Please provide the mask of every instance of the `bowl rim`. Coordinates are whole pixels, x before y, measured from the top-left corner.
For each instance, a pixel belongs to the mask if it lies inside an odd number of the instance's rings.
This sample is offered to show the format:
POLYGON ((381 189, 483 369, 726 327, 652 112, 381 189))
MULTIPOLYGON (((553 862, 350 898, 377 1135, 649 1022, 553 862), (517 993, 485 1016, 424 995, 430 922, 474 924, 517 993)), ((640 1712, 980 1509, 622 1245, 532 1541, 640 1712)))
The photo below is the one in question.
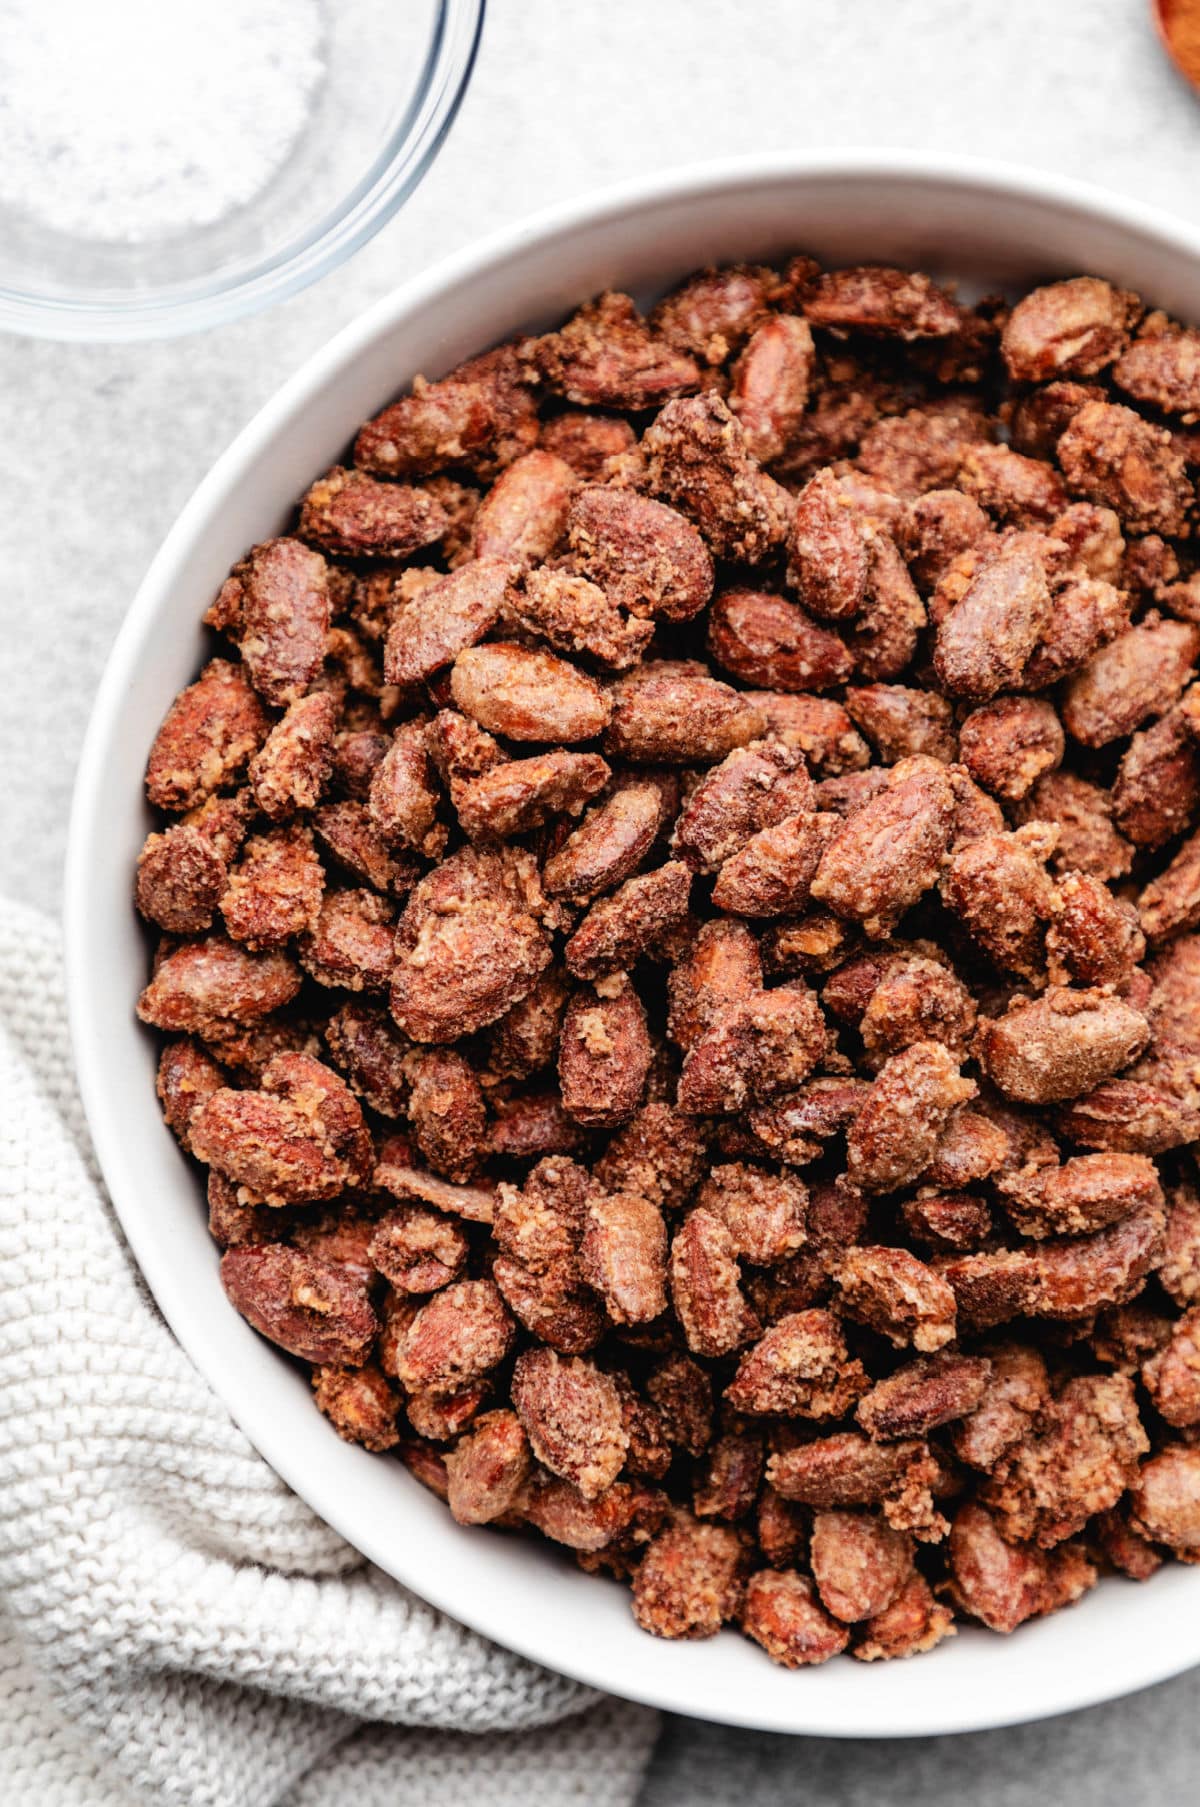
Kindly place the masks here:
MULTIPOLYGON (((103 816, 104 751, 135 673, 142 643, 167 597, 180 558, 235 473, 249 471, 278 430, 378 337, 447 291, 486 273, 504 257, 543 246, 569 229, 608 223, 679 199, 695 201, 747 183, 864 178, 877 182, 985 189, 995 198, 1048 203, 1146 237, 1200 264, 1200 231, 1166 212, 1087 183, 991 159, 857 149, 715 159, 624 182, 558 203, 453 253, 382 297, 315 351, 246 424, 198 484, 156 553, 118 630, 100 680, 80 753, 69 817, 63 893, 63 928, 68 1015, 77 1081, 92 1141, 116 1214, 150 1290, 181 1347, 234 1416, 255 1448, 293 1491, 357 1549, 428 1602, 495 1643, 597 1689, 677 1713, 751 1728, 830 1737, 910 1737, 993 1729, 1059 1715, 1137 1692, 1200 1664, 1200 1613, 1195 1614, 1194 1639, 1148 1658, 1111 1682, 1098 1664, 1084 1664, 1045 1698, 1026 1698, 1018 1707, 990 1700, 942 1710, 934 1702, 919 1724, 884 1714, 866 1724, 827 1724, 811 1715, 789 1724, 731 1699, 717 1711, 689 1702, 686 1679, 620 1680, 594 1662, 585 1635, 548 1652, 532 1614, 516 1622, 482 1598, 465 1611, 462 1593, 439 1576, 399 1574, 394 1548, 350 1530, 313 1475, 311 1460, 299 1458, 263 1414, 256 1417, 223 1386, 210 1338, 193 1331, 185 1303, 186 1283, 140 1234, 137 1210, 126 1211, 113 1175, 122 1171, 120 1126, 104 1101, 104 1024, 95 1016, 88 973, 87 927, 90 910, 89 827, 103 816)), ((1200 1571, 1174 1568, 1175 1576, 1200 1579, 1200 1571)))
POLYGON ((121 343, 178 336, 215 327, 288 299, 335 269, 378 233, 418 187, 435 160, 457 116, 471 79, 482 36, 488 0, 438 0, 420 75, 403 118, 357 182, 319 218, 269 255, 248 262, 228 276, 203 275, 123 299, 45 293, 0 284, 0 330, 56 341, 121 343))

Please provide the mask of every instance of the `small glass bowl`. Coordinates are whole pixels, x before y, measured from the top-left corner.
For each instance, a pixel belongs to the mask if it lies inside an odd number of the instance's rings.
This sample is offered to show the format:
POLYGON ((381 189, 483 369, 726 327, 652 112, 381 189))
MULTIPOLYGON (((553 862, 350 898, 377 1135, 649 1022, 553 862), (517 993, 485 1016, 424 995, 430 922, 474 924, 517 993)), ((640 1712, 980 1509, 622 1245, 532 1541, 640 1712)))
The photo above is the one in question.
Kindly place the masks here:
POLYGON ((372 237, 408 198, 428 170, 450 128, 470 77, 482 28, 486 0, 324 0, 321 54, 324 72, 300 137, 283 167, 257 195, 216 222, 137 243, 112 243, 58 231, 0 204, 0 330, 59 340, 126 341, 175 335, 211 327, 289 297, 334 268, 372 237))

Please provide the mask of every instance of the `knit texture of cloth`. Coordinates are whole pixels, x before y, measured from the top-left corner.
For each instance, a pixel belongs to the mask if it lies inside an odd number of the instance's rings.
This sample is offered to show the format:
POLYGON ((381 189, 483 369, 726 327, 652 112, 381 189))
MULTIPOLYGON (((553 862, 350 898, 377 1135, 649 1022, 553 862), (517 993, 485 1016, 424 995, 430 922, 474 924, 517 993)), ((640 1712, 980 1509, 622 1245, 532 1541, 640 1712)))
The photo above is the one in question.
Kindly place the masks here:
POLYGON ((145 1802, 207 1807, 455 1807, 474 1800, 492 1807, 630 1807, 654 1741, 655 1714, 604 1698, 503 1651, 446 1618, 369 1565, 290 1492, 253 1450, 166 1329, 126 1248, 94 1165, 71 1068, 57 930, 32 911, 0 901, 0 1797, 7 1807, 128 1807, 145 1802))

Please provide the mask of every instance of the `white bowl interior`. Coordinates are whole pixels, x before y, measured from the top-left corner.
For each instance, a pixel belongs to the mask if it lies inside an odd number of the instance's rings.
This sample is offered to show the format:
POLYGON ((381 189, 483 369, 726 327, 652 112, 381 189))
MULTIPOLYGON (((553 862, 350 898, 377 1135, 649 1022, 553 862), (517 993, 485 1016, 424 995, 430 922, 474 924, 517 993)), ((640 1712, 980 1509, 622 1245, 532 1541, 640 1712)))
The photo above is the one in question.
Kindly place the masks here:
POLYGON ((1004 1639, 970 1628, 919 1661, 862 1666, 842 1657, 820 1670, 786 1673, 732 1631, 704 1644, 671 1644, 649 1639, 634 1626, 624 1588, 582 1573, 552 1548, 499 1533, 461 1528, 399 1465, 343 1443, 314 1409, 306 1379, 243 1322, 223 1296, 199 1183, 160 1118, 154 1094, 155 1042, 133 1017, 148 953, 130 902, 134 859, 151 822, 141 787, 147 751, 171 697, 194 676, 202 655, 201 615, 227 570, 249 545, 281 529, 299 492, 340 455, 358 423, 420 371, 430 376, 515 330, 548 324, 584 296, 612 283, 649 296, 698 264, 809 249, 828 262, 867 260, 914 264, 988 288, 1088 269, 1111 276, 1188 318, 1200 319, 1200 241, 1183 229, 1081 188, 1010 171, 837 156, 672 177, 549 216, 444 265, 378 306, 308 364, 243 433, 206 479, 168 538, 128 614, 101 685, 77 780, 67 868, 66 929, 73 1030, 81 1087, 100 1162, 124 1229, 155 1296, 181 1343, 259 1450, 296 1492, 378 1566, 445 1611, 505 1645, 606 1690, 700 1717, 778 1731, 861 1737, 930 1734, 1022 1722, 1126 1693, 1200 1662, 1200 1568, 1169 1567, 1144 1586, 1107 1580, 1080 1605, 1004 1639))

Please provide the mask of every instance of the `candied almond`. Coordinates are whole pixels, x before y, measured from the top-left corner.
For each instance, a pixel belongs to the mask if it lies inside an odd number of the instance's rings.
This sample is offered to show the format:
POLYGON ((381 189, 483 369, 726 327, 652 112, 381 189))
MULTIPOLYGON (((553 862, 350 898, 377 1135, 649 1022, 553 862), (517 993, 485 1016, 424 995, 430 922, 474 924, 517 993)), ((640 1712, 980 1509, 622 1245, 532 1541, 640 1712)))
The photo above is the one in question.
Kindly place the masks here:
POLYGON ((694 1519, 679 1511, 671 1524, 654 1539, 639 1564, 633 1581, 633 1612, 641 1628, 660 1637, 697 1639, 715 1635, 722 1623, 736 1615, 740 1606, 746 1557, 743 1542, 733 1528, 694 1519))
POLYGON ((494 1022, 530 991, 552 956, 541 927, 526 910, 499 855, 462 850, 415 885, 397 927, 390 1002, 396 1023, 417 1042, 449 1042, 494 1022))
POLYGON ((922 1189, 914 1198, 904 1201, 900 1208, 900 1218, 911 1240, 937 1251, 974 1250, 989 1240, 993 1226, 992 1213, 987 1201, 968 1194, 955 1192, 929 1193, 922 1189))
POLYGON ((1052 922, 1045 939, 1051 982, 1127 989, 1146 950, 1134 905, 1113 895, 1100 881, 1087 874, 1068 874, 1053 891, 1050 900, 1052 922))
POLYGON ((706 1141, 700 1125, 662 1101, 643 1105, 629 1122, 616 1131, 594 1168, 595 1179, 609 1191, 633 1193, 665 1209, 678 1209, 686 1200, 705 1169, 706 1141))
POLYGON ((801 1166, 819 1157, 825 1143, 843 1131, 861 1107, 868 1090, 867 1082, 854 1078, 826 1077, 811 1080, 798 1089, 766 1104, 754 1107, 748 1114, 749 1127, 775 1158, 794 1166, 801 1166))
POLYGON ((835 1277, 840 1310, 889 1339, 897 1348, 910 1344, 920 1352, 929 1354, 953 1340, 956 1332, 956 1306, 954 1292, 943 1277, 904 1248, 861 1246, 848 1250, 839 1262, 835 1277))
POLYGON ((899 685, 875 684, 848 688, 844 699, 847 712, 875 747, 882 762, 891 765, 909 756, 924 755, 949 763, 957 756, 952 705, 935 693, 899 685))
POLYGON ((770 1658, 788 1669, 824 1663, 845 1649, 850 1636, 846 1628, 824 1609, 811 1580, 793 1570, 764 1569, 752 1575, 747 1584, 739 1622, 744 1632, 762 1646, 770 1658))
POLYGON ((823 328, 864 332, 907 341, 944 337, 958 330, 962 313, 951 297, 925 274, 876 265, 861 265, 819 274, 804 294, 803 307, 810 324, 823 328))
POLYGON ((905 1439, 887 1443, 875 1442, 859 1431, 840 1431, 781 1450, 768 1460, 767 1478, 783 1498, 824 1509, 848 1506, 881 1505, 890 1524, 920 1532, 934 1529, 932 1500, 928 1489, 938 1473, 924 1439, 905 1439))
POLYGON ((1071 990, 1052 985, 1038 1000, 1018 1000, 1005 1016, 983 1023, 976 1052, 989 1076, 1007 1097, 1026 1103, 1047 1104, 1076 1098, 1126 1066, 1144 1048, 1149 1032, 1145 1016, 1124 1001, 1095 989, 1071 990))
POLYGON ((604 728, 612 711, 597 681, 555 655, 507 642, 494 642, 464 650, 456 656, 451 674, 451 692, 458 707, 488 731, 514 740, 571 743, 594 738, 604 728))
POLYGON ((999 970, 1036 981, 1045 967, 1045 928, 1053 913, 1053 888, 1044 863, 1054 843, 1053 831, 1035 821, 1013 832, 981 835, 956 851, 948 864, 941 888, 945 903, 999 970))
POLYGON ((516 1415, 508 1410, 495 1410, 478 1417, 445 1457, 448 1488, 448 1501, 453 1517, 462 1524, 482 1524, 502 1517, 514 1507, 531 1467, 528 1441, 516 1415))
POLYGON ((834 1510, 815 1514, 810 1543, 810 1561, 818 1592, 825 1608, 845 1624, 874 1618, 892 1603, 911 1571, 913 1554, 912 1539, 869 1513, 834 1510))
POLYGON ((564 960, 569 970, 578 978, 595 981, 611 973, 624 972, 666 931, 686 917, 692 875, 683 861, 672 861, 650 872, 627 879, 616 892, 594 903, 565 945, 564 960))
POLYGON ((378 1320, 369 1299, 367 1283, 341 1264, 325 1261, 278 1243, 264 1243, 227 1249, 221 1260, 221 1282, 232 1303, 254 1328, 292 1354, 311 1362, 357 1367, 365 1363, 378 1328, 378 1320))
POLYGON ((1058 441, 1057 454, 1070 493, 1115 510, 1126 531, 1184 536, 1188 531, 1188 513, 1194 499, 1183 458, 1167 430, 1148 421, 1124 405, 1088 401, 1073 417, 1058 441))
POLYGON ((1138 1458, 1148 1452, 1149 1442, 1140 1422, 1132 1381, 1121 1375, 1085 1375, 1071 1379, 1041 1411, 1031 1434, 1007 1451, 982 1485, 980 1497, 994 1515, 1001 1532, 1012 1543, 1032 1541, 1045 1550, 1078 1533, 1093 1514, 1110 1509, 1136 1477, 1138 1458))
POLYGON ((699 1206, 690 1211, 672 1240, 669 1262, 671 1298, 688 1346, 694 1353, 709 1357, 729 1354, 751 1339, 758 1330, 757 1320, 742 1294, 734 1239, 720 1218, 699 1206))
POLYGON ((1138 847, 1157 849, 1187 830, 1200 808, 1200 744, 1189 724, 1187 696, 1181 707, 1170 710, 1142 731, 1134 734, 1122 757, 1112 788, 1113 817, 1121 832, 1138 847))
POLYGON ((1052 617, 1053 601, 1047 573, 1047 543, 1045 536, 1033 531, 1016 530, 1004 535, 977 557, 974 572, 962 596, 938 626, 933 658, 939 679, 949 694, 975 703, 986 702, 1002 690, 1014 687, 1052 617))
POLYGON ((302 938, 299 953, 304 970, 322 986, 356 991, 378 991, 385 990, 392 965, 393 913, 386 901, 370 890, 328 890, 323 896, 313 930, 302 938))
POLYGON ((400 1434, 397 1422, 400 1399, 382 1372, 372 1367, 348 1367, 324 1363, 314 1369, 312 1377, 316 1404, 344 1440, 357 1443, 370 1450, 380 1451, 392 1448, 398 1443, 400 1434))
POLYGON ((559 331, 525 343, 520 353, 529 368, 549 389, 579 406, 639 409, 657 406, 669 397, 687 393, 699 386, 700 372, 694 360, 654 332, 642 318, 628 295, 608 291, 578 310, 559 331))
POLYGON ((599 1342, 608 1324, 604 1308, 594 1294, 576 1278, 573 1266, 537 1276, 506 1255, 495 1258, 492 1270, 495 1283, 514 1316, 535 1339, 564 1355, 578 1355, 587 1352, 599 1342))
POLYGON ((827 1032, 817 998, 803 986, 794 984, 754 994, 743 1002, 728 1005, 688 1048, 678 1086, 678 1108, 690 1114, 702 1115, 740 1111, 749 1102, 766 1099, 793 1089, 805 1080, 826 1048, 827 1032))
POLYGON ((719 395, 710 392, 666 402, 643 437, 650 488, 694 522, 714 556, 757 563, 784 542, 788 531, 790 497, 758 464, 750 451, 742 424, 719 395))
POLYGON ((1115 384, 1127 394, 1164 412, 1181 415, 1185 422, 1193 421, 1200 412, 1200 334, 1194 329, 1174 329, 1158 333, 1147 333, 1133 342, 1117 361, 1112 373, 1115 384))
POLYGON ((1024 1439, 1049 1397, 1049 1383, 1045 1360, 1038 1350, 1013 1341, 986 1344, 989 1372, 981 1395, 974 1408, 956 1422, 950 1436, 955 1456, 974 1467, 989 1472, 1008 1449, 1024 1439))
POLYGON ((866 1622, 850 1654, 861 1661, 902 1658, 930 1650, 945 1637, 954 1634, 953 1613, 950 1607, 937 1601, 928 1583, 920 1573, 914 1570, 890 1603, 866 1622))
POLYGON ((453 661, 460 652, 479 641, 498 621, 503 606, 510 568, 507 558, 492 555, 474 559, 398 601, 391 610, 384 656, 384 674, 389 684, 405 685, 422 680, 453 661))
POLYGON ((365 473, 337 467, 310 487, 301 503, 299 533, 324 551, 358 557, 381 556, 401 559, 440 540, 451 523, 446 510, 430 490, 417 486, 376 480, 365 473))
POLYGON ((611 604, 637 618, 685 620, 698 613, 711 598, 714 579, 712 557, 695 525, 665 503, 624 490, 589 485, 576 493, 569 510, 566 530, 571 556, 578 570, 604 590, 611 604))
POLYGON ((582 1358, 563 1358, 551 1349, 524 1351, 513 1366, 512 1400, 536 1458, 554 1474, 574 1485, 585 1501, 594 1499, 616 1479, 624 1463, 627 1443, 618 1392, 612 1378, 582 1358))
POLYGON ((586 1224, 580 1246, 580 1270, 586 1282, 603 1298, 610 1319, 619 1324, 652 1322, 666 1309, 666 1273, 667 1233, 661 1211, 655 1204, 633 1192, 595 1194, 588 1201, 586 1224))
POLYGON ((507 614, 530 633, 543 639, 560 652, 581 655, 608 669, 625 670, 636 664, 653 636, 653 623, 623 615, 598 584, 564 570, 544 566, 527 572, 520 587, 509 588, 507 614))
POLYGON ((738 264, 700 270, 659 300, 650 317, 650 326, 674 347, 712 364, 721 364, 764 320, 780 282, 773 271, 764 266, 738 264))
POLYGON ((408 889, 419 868, 415 858, 405 849, 388 847, 365 805, 353 799, 321 805, 313 815, 313 828, 324 850, 351 876, 376 892, 402 892, 408 889))
POLYGON ((733 1238, 738 1255, 756 1265, 768 1266, 787 1257, 806 1242, 807 1189, 795 1175, 779 1175, 740 1162, 711 1166, 697 1195, 697 1204, 722 1221, 733 1238))
POLYGON ((325 657, 331 614, 327 565, 320 554, 296 539, 280 538, 256 546, 231 572, 206 620, 236 640, 252 684, 269 704, 281 707, 295 702, 319 675, 325 657))
POLYGON ((228 881, 228 865, 202 828, 183 820, 168 826, 164 833, 150 833, 138 858, 135 883, 135 903, 141 915, 167 932, 178 935, 197 934, 210 927, 228 881))
POLYGON ((592 482, 603 478, 610 459, 618 459, 636 446, 636 435, 628 422, 619 416, 581 410, 568 410, 541 423, 539 444, 565 461, 583 481, 592 482))
POLYGON ((976 1094, 975 1083, 960 1076, 960 1063, 948 1048, 936 1040, 917 1041, 886 1059, 850 1125, 847 1135, 847 1171, 852 1181, 869 1192, 887 1192, 912 1182, 928 1165, 953 1111, 976 1094))
POLYGON ((158 1063, 156 1089, 166 1123, 185 1148, 190 1148, 190 1128, 192 1120, 212 1094, 222 1089, 226 1082, 222 1069, 201 1046, 191 1040, 182 1038, 165 1044, 158 1063))
POLYGON ((539 564, 556 550, 565 529, 570 497, 577 479, 570 464, 539 446, 522 454, 505 468, 480 503, 472 521, 472 550, 477 561, 503 561, 511 566, 526 567, 539 564))
POLYGON ((926 594, 933 591, 946 570, 963 554, 970 551, 990 534, 991 525, 978 502, 958 489, 937 488, 916 496, 907 505, 895 528, 896 542, 919 589, 926 594))
POLYGON ((1020 1170, 997 1181, 1007 1212, 1023 1235, 1039 1238, 1049 1235, 1074 1234, 1100 1229, 1132 1211, 1163 1204, 1155 1163, 1144 1155, 1110 1152, 1076 1156, 1061 1165, 1020 1170))
POLYGON ((1129 588, 1124 562, 1126 545, 1118 516, 1112 509, 1085 502, 1074 502, 1067 505, 1049 525, 1050 536, 1062 542, 1067 548, 1069 568, 1084 576, 1122 588, 1129 588))
POLYGON ((823 852, 811 889, 813 897, 843 916, 860 923, 869 935, 883 935, 936 882, 951 837, 955 800, 945 768, 937 762, 923 757, 900 762, 891 772, 886 788, 849 815, 823 852))
POLYGON ((721 763, 706 773, 691 792, 676 822, 674 837, 676 849, 695 869, 713 871, 744 847, 753 834, 812 804, 813 788, 803 757, 783 742, 765 741, 732 750, 721 763))
POLYGON ((1169 1424, 1176 1427, 1189 1427, 1200 1423, 1200 1308, 1194 1306, 1173 1325, 1168 1343, 1141 1366, 1141 1379, 1159 1415, 1169 1424))
POLYGON ((604 738, 604 751, 639 764, 680 764, 713 763, 760 736, 766 724, 764 712, 742 694, 710 676, 703 667, 666 661, 649 661, 627 676, 614 681, 607 692, 613 709, 604 738))
POLYGON ((1097 277, 1083 276, 1037 288, 1021 299, 1011 312, 1001 335, 1001 352, 1010 375, 1020 382, 1040 382, 1053 378, 1094 376, 1114 362, 1126 345, 1129 325, 1137 307, 1136 297, 1097 277))
POLYGON ((765 733, 768 738, 777 738, 802 753, 810 769, 816 776, 834 778, 848 772, 857 772, 868 765, 870 756, 866 743, 857 731, 844 707, 833 699, 802 693, 752 690, 743 694, 763 711, 766 719, 765 733))
POLYGON ((919 957, 891 965, 884 971, 858 1021, 865 1059, 870 1068, 879 1069, 894 1054, 918 1042, 935 1041, 959 1054, 966 1054, 976 1019, 975 1003, 967 987, 951 970, 939 962, 919 957))
POLYGON ((580 987, 568 1002, 559 1042, 558 1069, 563 1105, 569 1116, 588 1127, 612 1127, 630 1119, 642 1100, 652 1053, 644 1008, 627 976, 619 973, 600 988, 580 987))
POLYGON ((714 1440, 696 1467, 693 1488, 693 1510, 698 1518, 718 1518, 733 1522, 745 1517, 754 1505, 762 1476, 764 1457, 762 1437, 754 1431, 727 1431, 714 1440))
POLYGON ((732 914, 758 918, 773 917, 799 912, 808 903, 813 882, 826 846, 839 825, 834 815, 801 810, 755 832, 740 849, 724 861, 713 888, 712 899, 715 906, 732 914))
POLYGON ((1154 1542, 1171 1550, 1181 1561, 1194 1562, 1200 1559, 1200 1447, 1171 1444, 1142 1464, 1130 1495, 1133 1528, 1154 1542))
POLYGON ((656 783, 631 781, 618 784, 587 812, 576 829, 547 857, 543 869, 543 882, 550 895, 584 902, 622 882, 642 862, 654 844, 661 826, 663 812, 662 793, 656 783))
POLYGON ((783 313, 756 327, 733 369, 729 401, 731 409, 741 422, 748 450, 759 462, 768 463, 784 453, 800 424, 806 408, 815 355, 812 334, 806 320, 783 313))
POLYGON ((1052 464, 1024 455, 1008 446, 985 444, 971 445, 964 458, 958 479, 963 492, 975 499, 994 519, 1006 525, 1021 526, 1050 525, 1068 502, 1061 477, 1052 464))
POLYGON ((870 1384, 859 1360, 850 1357, 839 1320, 825 1309, 808 1309, 786 1314, 775 1321, 743 1356, 725 1396, 737 1411, 819 1419, 843 1417, 870 1384))
POLYGON ((271 819, 280 819, 299 811, 311 810, 317 804, 328 781, 333 765, 333 740, 338 718, 337 702, 329 691, 314 691, 298 698, 289 705, 282 719, 274 725, 249 764, 249 779, 258 807, 271 819))
POLYGON ((247 840, 220 899, 220 910, 230 937, 255 951, 281 947, 294 937, 315 929, 324 887, 324 872, 316 853, 311 830, 297 825, 276 828, 247 840))
POLYGON ((923 1436, 949 1422, 966 1417, 980 1407, 993 1369, 985 1357, 946 1352, 920 1357, 878 1381, 858 1403, 854 1416, 872 1438, 889 1440, 923 1436))
POLYGON ((740 587, 723 590, 715 599, 709 613, 708 648, 715 662, 744 684, 786 692, 828 689, 848 679, 854 666, 850 650, 838 635, 811 618, 799 605, 773 592, 740 587))
POLYGON ((397 1375, 409 1392, 428 1392, 440 1397, 455 1393, 500 1365, 511 1349, 515 1332, 513 1321, 495 1285, 489 1280, 460 1280, 439 1291, 417 1313, 403 1335, 398 1351, 397 1375))
POLYGON ((973 780, 1006 803, 1017 803, 1027 796, 1042 775, 1055 769, 1062 761, 1065 744, 1062 726, 1052 704, 1042 698, 1006 696, 976 708, 962 722, 959 733, 959 756, 973 780))
POLYGON ((225 1023, 252 1024, 291 1002, 300 988, 301 974, 291 959, 281 952, 250 953, 224 937, 212 936, 204 940, 183 943, 166 954, 137 1002, 139 1018, 162 1030, 204 1034, 225 1023))
POLYGON ((869 540, 833 472, 827 468, 817 471, 797 497, 789 537, 789 580, 811 612, 826 621, 856 616, 865 603, 870 566, 869 540))
POLYGON ((391 404, 359 430, 354 447, 354 463, 377 476, 400 477, 427 475, 450 466, 468 463, 491 444, 498 425, 484 385, 460 380, 453 373, 439 382, 429 382, 421 376, 415 377, 411 393, 391 404))
POLYGON ((177 696, 157 733, 147 761, 146 794, 153 806, 172 811, 192 810, 219 789, 235 780, 267 736, 270 721, 244 672, 226 660, 214 659, 205 666, 198 679, 177 696))
POLYGON ((1067 771, 1052 771, 1039 778, 1021 808, 1022 820, 1044 820, 1058 829, 1058 843, 1049 860, 1055 869, 1066 873, 1077 868, 1105 882, 1125 876, 1132 865, 1132 849, 1113 825, 1113 798, 1101 787, 1067 771))
POLYGON ((913 407, 901 414, 889 414, 866 428, 859 444, 856 462, 858 469, 888 484, 907 503, 927 491, 943 489, 954 482, 968 447, 992 437, 992 429, 975 398, 947 397, 944 406, 913 407))
POLYGON ((1011 1544, 1002 1537, 994 1520, 983 1507, 970 1502, 959 1509, 950 1532, 949 1559, 956 1603, 995 1632, 1009 1633, 1026 1620, 1072 1603, 1095 1582, 1096 1572, 1077 1547, 1070 1545, 1048 1553, 1028 1544, 1011 1544))

